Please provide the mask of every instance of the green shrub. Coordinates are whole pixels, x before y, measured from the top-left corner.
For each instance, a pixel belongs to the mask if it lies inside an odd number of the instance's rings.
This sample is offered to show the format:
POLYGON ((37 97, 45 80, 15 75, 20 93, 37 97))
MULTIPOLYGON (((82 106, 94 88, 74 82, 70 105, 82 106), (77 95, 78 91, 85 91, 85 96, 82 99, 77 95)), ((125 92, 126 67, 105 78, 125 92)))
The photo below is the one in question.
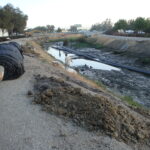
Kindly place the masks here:
POLYGON ((120 98, 122 99, 122 100, 126 102, 131 106, 136 107, 143 107, 143 105, 138 103, 139 102, 134 101, 132 97, 130 96, 124 96, 120 98))
POLYGON ((63 45, 64 46, 68 46, 69 45, 69 41, 66 39, 65 38, 63 45))
POLYGON ((150 58, 148 57, 144 58, 142 58, 140 59, 141 63, 146 64, 150 64, 150 58))

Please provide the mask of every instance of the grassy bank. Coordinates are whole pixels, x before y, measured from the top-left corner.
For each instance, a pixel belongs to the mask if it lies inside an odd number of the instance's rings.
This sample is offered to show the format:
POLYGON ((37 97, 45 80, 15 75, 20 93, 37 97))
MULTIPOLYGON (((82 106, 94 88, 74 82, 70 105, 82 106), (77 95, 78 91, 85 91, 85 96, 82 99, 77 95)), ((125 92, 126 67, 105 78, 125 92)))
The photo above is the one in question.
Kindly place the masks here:
POLYGON ((130 106, 138 108, 143 108, 144 106, 143 105, 139 103, 134 100, 133 99, 131 96, 124 96, 120 98, 130 106))
POLYGON ((103 48, 103 45, 99 43, 97 43, 94 41, 88 38, 82 34, 66 34, 62 33, 60 34, 56 34, 49 37, 46 41, 47 42, 57 42, 61 41, 64 42, 64 46, 71 46, 75 48, 94 48, 98 49, 103 48))
POLYGON ((135 101, 131 96, 123 95, 121 96, 117 94, 109 89, 100 81, 96 80, 92 80, 89 78, 83 75, 80 75, 84 78, 85 78, 91 82, 95 83, 95 84, 106 92, 118 98, 122 101, 126 103, 127 105, 133 107, 131 108, 136 108, 140 109, 144 110, 142 109, 148 110, 148 108, 147 108, 143 105, 135 101))
POLYGON ((93 41, 88 40, 88 38, 87 37, 83 37, 78 39, 74 42, 76 43, 71 44, 76 48, 93 48, 100 49, 104 47, 103 45, 98 43, 94 43, 93 41))
POLYGON ((85 37, 81 34, 68 34, 62 33, 60 34, 55 34, 54 36, 50 36, 47 42, 55 42, 68 40, 69 41, 75 41, 79 39, 85 37))

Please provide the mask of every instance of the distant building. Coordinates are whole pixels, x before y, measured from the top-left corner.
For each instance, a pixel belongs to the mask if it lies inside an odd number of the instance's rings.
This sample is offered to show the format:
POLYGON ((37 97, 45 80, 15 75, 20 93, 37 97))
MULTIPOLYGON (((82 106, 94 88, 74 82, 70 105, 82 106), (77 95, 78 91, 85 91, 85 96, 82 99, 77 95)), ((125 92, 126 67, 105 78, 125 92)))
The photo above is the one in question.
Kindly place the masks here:
POLYGON ((69 31, 66 29, 62 29, 63 34, 64 33, 69 31))
POLYGON ((129 34, 133 34, 134 32, 134 30, 126 30, 125 33, 129 34))
POLYGON ((145 34, 145 32, 143 31, 138 31, 138 34, 145 34))
POLYGON ((5 29, 2 33, 2 29, 0 29, 0 37, 8 37, 9 35, 7 30, 5 29))
POLYGON ((118 33, 123 34, 125 33, 123 29, 119 29, 118 32, 118 33))

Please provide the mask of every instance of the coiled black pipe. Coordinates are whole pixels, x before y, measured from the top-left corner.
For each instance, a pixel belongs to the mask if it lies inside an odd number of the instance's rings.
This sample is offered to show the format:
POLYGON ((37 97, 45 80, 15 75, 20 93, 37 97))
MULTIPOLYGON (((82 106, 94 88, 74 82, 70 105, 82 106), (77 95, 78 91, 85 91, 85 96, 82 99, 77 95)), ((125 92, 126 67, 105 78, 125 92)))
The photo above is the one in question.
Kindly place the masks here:
POLYGON ((22 52, 21 47, 18 43, 14 42, 9 42, 11 43, 6 43, 0 44, 0 65, 4 67, 4 75, 3 80, 10 80, 15 79, 19 77, 25 72, 24 69, 23 60, 23 56, 22 52))

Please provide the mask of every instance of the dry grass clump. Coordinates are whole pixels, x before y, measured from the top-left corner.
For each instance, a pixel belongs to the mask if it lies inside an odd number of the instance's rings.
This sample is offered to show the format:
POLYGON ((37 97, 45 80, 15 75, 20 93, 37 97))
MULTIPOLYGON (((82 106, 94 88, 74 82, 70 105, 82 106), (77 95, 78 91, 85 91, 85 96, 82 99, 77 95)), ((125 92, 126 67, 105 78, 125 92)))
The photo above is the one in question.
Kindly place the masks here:
POLYGON ((24 47, 23 48, 23 52, 26 54, 33 54, 41 58, 42 59, 43 59, 48 62, 52 62, 54 60, 51 56, 47 54, 47 52, 43 50, 41 46, 34 41, 28 41, 24 47))
MULTIPOLYGON (((104 90, 101 86, 100 88, 100 85, 99 85, 93 81, 86 78, 78 74, 74 73, 70 73, 72 72, 69 73, 71 77, 75 79, 83 82, 94 88, 101 89, 99 90, 104 91, 104 90)), ((105 92, 106 92, 107 91, 105 91, 105 92)))
POLYGON ((66 82, 62 78, 58 78, 50 77, 51 78, 37 76, 34 88, 35 88, 35 95, 34 102, 42 105, 45 110, 49 112, 54 114, 59 115, 72 119, 76 124, 85 128, 91 131, 101 132, 116 138, 116 139, 121 140, 127 143, 135 143, 139 142, 144 143, 150 146, 150 121, 143 118, 139 115, 123 105, 118 104, 107 97, 100 95, 94 96, 90 94, 84 93, 80 88, 76 88, 66 82))
POLYGON ((51 34, 51 36, 49 36, 48 40, 49 38, 49 42, 50 41, 62 40, 67 39, 76 39, 84 37, 82 34, 72 34, 58 33, 54 33, 56 34, 51 34))
POLYGON ((98 43, 103 45, 106 46, 114 41, 115 39, 108 37, 96 35, 94 35, 88 38, 88 40, 95 42, 93 43, 98 43))

